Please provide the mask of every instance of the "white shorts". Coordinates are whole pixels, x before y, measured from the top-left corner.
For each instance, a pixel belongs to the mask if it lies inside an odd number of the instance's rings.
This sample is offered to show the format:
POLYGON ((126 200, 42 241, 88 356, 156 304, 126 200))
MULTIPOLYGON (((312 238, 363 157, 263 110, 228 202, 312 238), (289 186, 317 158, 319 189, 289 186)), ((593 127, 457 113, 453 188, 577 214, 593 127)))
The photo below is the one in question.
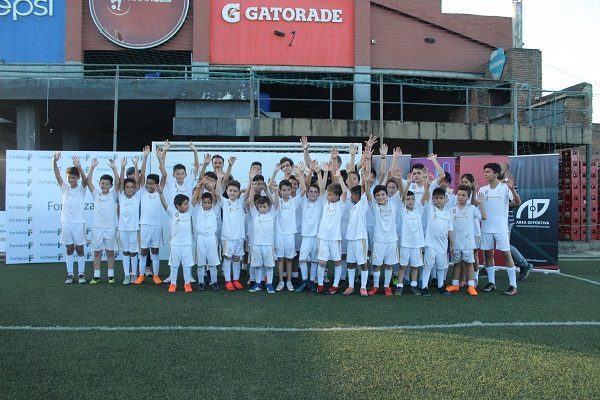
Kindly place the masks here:
POLYGON ((170 248, 169 265, 173 267, 179 267, 180 265, 183 267, 190 267, 194 265, 193 257, 192 252, 192 246, 179 246, 171 246, 170 248))
POLYGON ((113 251, 117 249, 116 242, 116 229, 96 228, 92 228, 92 239, 91 246, 93 251, 102 251, 104 250, 109 251, 113 251))
POLYGON ((139 231, 118 231, 119 245, 119 249, 123 252, 135 253, 139 252, 139 231))
POLYGON ((295 245, 295 234, 275 234, 275 254, 277 258, 285 258, 290 259, 294 258, 296 254, 295 245))
POLYGON ((481 250, 494 250, 494 241, 495 243, 495 248, 500 251, 510 251, 510 247, 509 236, 508 232, 504 233, 482 233, 481 238, 481 250))
POLYGON ((140 225, 140 248, 144 249, 155 248, 159 248, 162 243, 162 225, 140 225))
POLYGON ((275 267, 274 254, 274 250, 273 246, 265 245, 253 245, 251 249, 251 267, 275 267))
POLYGON ((81 246, 86 244, 85 230, 84 223, 61 223, 61 243, 65 245, 72 245, 81 246))
POLYGON ((448 257, 446 251, 441 251, 434 249, 430 247, 425 247, 424 265, 429 268, 442 269, 448 269, 448 257))
POLYGON ((302 242, 301 244, 299 260, 301 261, 305 261, 318 262, 318 240, 316 236, 307 236, 302 238, 302 242))
POLYGON ((201 266, 206 266, 206 265, 214 267, 220 264, 220 261, 218 253, 218 245, 216 237, 207 237, 199 236, 196 240, 196 247, 195 245, 196 252, 195 257, 196 265, 201 266))
POLYGON ((394 265, 399 263, 399 255, 397 242, 375 242, 373 246, 372 255, 372 259, 373 265, 377 266, 386 265, 394 265))
POLYGON ((458 262, 463 261, 466 263, 474 263, 475 261, 474 254, 474 250, 465 250, 455 249, 452 253, 451 258, 451 262, 454 264, 460 263, 458 262))
POLYGON ((227 257, 232 257, 237 256, 242 257, 244 254, 244 239, 239 239, 237 240, 222 240, 222 247, 223 255, 227 257))
POLYGON ((400 265, 402 266, 421 267, 423 264, 422 256, 421 252, 421 248, 413 248, 401 247, 400 252, 400 265))
POLYGON ((341 240, 332 240, 318 239, 318 257, 319 261, 327 261, 331 260, 335 262, 336 261, 341 261, 341 240))
POLYGON ((360 239, 358 240, 348 240, 346 261, 348 263, 360 265, 365 265, 367 261, 367 257, 368 245, 367 247, 368 239, 360 239))

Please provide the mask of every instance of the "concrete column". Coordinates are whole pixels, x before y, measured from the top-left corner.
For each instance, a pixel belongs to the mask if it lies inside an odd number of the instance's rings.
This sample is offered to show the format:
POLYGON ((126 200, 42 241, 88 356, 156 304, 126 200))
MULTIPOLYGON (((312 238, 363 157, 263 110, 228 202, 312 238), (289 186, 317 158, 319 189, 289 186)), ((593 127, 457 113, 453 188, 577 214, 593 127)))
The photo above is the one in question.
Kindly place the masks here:
POLYGON ((17 116, 17 128, 16 126, 17 134, 17 150, 40 150, 40 122, 38 113, 33 106, 16 106, 17 116))
POLYGON ((370 83, 371 79, 370 72, 371 71, 370 67, 355 67, 353 90, 353 98, 356 103, 353 104, 353 120, 371 120, 371 88, 370 83))

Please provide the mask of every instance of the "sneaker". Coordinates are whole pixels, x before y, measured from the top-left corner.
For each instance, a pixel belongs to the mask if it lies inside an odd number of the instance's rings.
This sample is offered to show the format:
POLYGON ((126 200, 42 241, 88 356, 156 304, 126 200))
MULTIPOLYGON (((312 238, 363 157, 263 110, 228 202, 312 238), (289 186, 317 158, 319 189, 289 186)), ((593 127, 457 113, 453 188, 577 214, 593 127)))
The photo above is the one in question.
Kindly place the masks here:
MULTIPOLYGON (((101 283, 101 279, 97 277, 95 277, 90 281, 90 285, 93 285, 101 283)), ((81 283, 81 279, 83 278, 79 278, 79 283, 81 283)))
POLYGON ((275 290, 278 292, 281 292, 285 287, 285 283, 282 279, 278 284, 275 290))
POLYGON ((394 291, 394 295, 398 296, 402 295, 403 287, 399 286, 395 286, 393 290, 394 291))
POLYGON ((468 286, 467 291, 467 293, 471 296, 477 296, 478 294, 477 290, 476 290, 475 286, 468 286))
POLYGON ((376 295, 379 290, 379 288, 377 287, 373 287, 367 291, 368 295, 371 296, 376 295))
POLYGON ((85 284, 87 282, 84 276, 83 275, 79 275, 78 279, 78 283, 81 284, 85 284))
POLYGON ((342 293, 344 296, 348 296, 353 294, 354 292, 354 288, 349 287, 342 293))
POLYGON ((200 291, 205 291, 205 284, 203 283, 198 283, 198 287, 197 290, 200 291))
POLYGON ((420 294, 421 292, 421 296, 426 297, 431 297, 431 294, 428 288, 423 288, 422 290, 421 288, 420 294))
POLYGON ((447 291, 445 287, 441 286, 443 287, 438 287, 438 289, 437 289, 440 294, 445 295, 450 295, 451 293, 447 291))
POLYGON ((384 292, 385 296, 389 297, 392 296, 393 296, 393 291, 391 287, 385 287, 384 292))
POLYGON ((503 292, 504 295, 513 296, 518 294, 518 292, 517 288, 511 285, 511 286, 508 287, 506 291, 503 292))
POLYGON ((74 280, 73 277, 73 275, 68 275, 65 281, 65 284, 72 284, 74 280))
POLYGON ((253 293, 260 292, 262 288, 261 287, 260 283, 255 283, 249 290, 249 292, 253 293))
POLYGON ((170 279, 168 278, 164 281, 162 281, 158 275, 154 275, 152 278, 153 282, 157 285, 159 285, 163 283, 170 283, 170 279))
POLYGON ((197 282, 193 276, 191 276, 190 279, 190 283, 196 283, 197 282))
POLYGON ((338 292, 338 287, 334 286, 330 286, 327 291, 323 292, 326 294, 334 295, 335 294, 338 292))
POLYGON ((228 291, 235 291, 236 289, 232 281, 227 281, 225 285, 225 289, 228 291))
POLYGON ((219 291, 220 289, 217 282, 213 282, 210 284, 212 291, 219 291))
POLYGON ((450 285, 446 287, 446 291, 450 293, 455 293, 460 291, 460 287, 457 285, 450 285))
POLYGON ((291 281, 288 281, 286 284, 286 289, 287 287, 288 291, 292 292, 294 291, 294 287, 291 281))
POLYGON ((275 293, 275 289, 273 288, 272 284, 268 284, 266 285, 267 293, 269 294, 273 294, 275 293))
POLYGON ((236 280, 232 282, 234 283, 233 284, 237 290, 245 289, 244 288, 244 286, 238 281, 240 280, 236 280))
POLYGON ((131 282, 130 278, 127 274, 127 276, 125 276, 123 281, 123 285, 129 285, 131 282))
POLYGON ((519 274, 518 281, 520 281, 524 280, 528 277, 530 273, 533 268, 533 265, 529 263, 527 267, 520 268, 520 272, 519 274))
POLYGON ((172 283, 169 286, 168 292, 170 293, 174 293, 176 292, 176 288, 177 288, 176 284, 172 283))
POLYGON ((298 292, 302 292, 306 290, 309 286, 309 285, 308 281, 303 281, 299 286, 295 288, 295 291, 298 292))
POLYGON ((168 277, 162 281, 161 282, 161 283, 170 284, 171 282, 170 277, 168 277))
POLYGON ((494 283, 488 282, 482 291, 488 293, 496 290, 496 285, 494 283))
POLYGON ((368 293, 366 289, 365 288, 361 288, 359 292, 361 297, 367 297, 368 295, 368 293))
POLYGON ((421 294, 420 290, 416 287, 410 286, 410 289, 413 295, 419 296, 421 294))
POLYGON ((133 283, 136 285, 138 285, 143 284, 145 279, 145 275, 139 275, 133 283))
POLYGON ((309 282, 310 291, 312 292, 316 292, 317 288, 317 284, 312 281, 309 282))
POLYGON ((111 284, 115 284, 116 282, 115 278, 113 277, 109 277, 108 279, 108 283, 111 284))
POLYGON ((317 293, 319 294, 324 293, 325 289, 324 290, 324 285, 317 285, 316 292, 317 293))
POLYGON ((185 283, 184 286, 184 291, 187 293, 191 293, 193 291, 192 288, 191 283, 185 283))

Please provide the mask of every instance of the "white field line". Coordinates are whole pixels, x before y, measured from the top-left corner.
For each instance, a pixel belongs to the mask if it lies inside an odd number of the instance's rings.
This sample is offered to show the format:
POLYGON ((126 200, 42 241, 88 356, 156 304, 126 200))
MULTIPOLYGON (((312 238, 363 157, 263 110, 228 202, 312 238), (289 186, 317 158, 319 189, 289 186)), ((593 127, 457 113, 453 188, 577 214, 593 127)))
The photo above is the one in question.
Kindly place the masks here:
POLYGON ((381 326, 320 327, 260 327, 238 326, 0 326, 0 331, 24 331, 65 332, 83 332, 92 331, 115 332, 173 331, 229 332, 290 333, 317 332, 342 332, 375 331, 433 330, 460 329, 480 327, 518 328, 525 327, 579 327, 600 326, 600 321, 569 321, 559 322, 555 321, 545 322, 488 322, 472 321, 474 322, 447 324, 403 325, 381 326))
POLYGON ((559 275, 575 279, 583 281, 597 285, 600 285, 600 282, 584 278, 576 276, 563 273, 560 273, 559 275))

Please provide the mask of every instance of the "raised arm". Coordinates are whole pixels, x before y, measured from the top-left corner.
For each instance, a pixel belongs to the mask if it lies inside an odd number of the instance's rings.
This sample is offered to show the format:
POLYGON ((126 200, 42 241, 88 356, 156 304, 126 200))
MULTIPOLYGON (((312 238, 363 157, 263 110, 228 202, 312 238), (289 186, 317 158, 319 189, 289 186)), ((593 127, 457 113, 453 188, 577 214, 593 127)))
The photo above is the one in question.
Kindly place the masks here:
POLYGON ((356 145, 352 142, 349 147, 349 152, 350 156, 348 164, 347 172, 351 172, 355 170, 356 161, 355 160, 356 154, 358 149, 356 145))
POLYGON ((281 167, 280 163, 277 163, 274 168, 273 172, 269 180, 269 182, 275 182, 275 178, 277 174, 281 169, 281 167))
POLYGON ((231 174, 232 168, 237 159, 233 156, 230 156, 228 160, 228 166, 226 171, 223 177, 223 181, 226 182, 228 182, 231 176, 231 174))
POLYGON ((88 183, 88 180, 84 171, 81 165, 81 163, 79 157, 75 156, 73 158, 73 163, 75 167, 79 170, 82 181, 82 187, 86 187, 88 183))
POLYGON ((421 200, 421 204, 424 205, 429 201, 430 197, 430 183, 428 179, 425 179, 423 182, 423 188, 424 190, 423 195, 421 200))
POLYGON ((194 177, 197 179, 199 177, 198 173, 200 165, 199 160, 198 151, 196 147, 193 143, 194 142, 190 141, 190 147, 193 152, 194 158, 194 167, 193 171, 194 177))
POLYGON ((300 139, 301 145, 302 143, 304 160, 305 165, 310 166, 312 161, 311 160, 309 152, 309 146, 308 139, 305 135, 300 139))
POLYGON ((323 176, 321 177, 320 186, 320 191, 322 196, 326 195, 325 194, 327 182, 329 175, 329 168, 331 165, 330 161, 329 163, 324 162, 321 166, 321 170, 323 171, 323 176))
MULTIPOLYGON (((116 191, 121 193, 124 189, 125 169, 125 168, 127 164, 127 157, 123 157, 121 160, 121 170, 118 182, 116 187, 116 191)), ((136 180, 136 187, 137 185, 137 179, 136 180)), ((137 168, 136 166, 136 170, 137 172, 137 168)), ((136 177, 137 178, 137 174, 136 177)))
POLYGON ((342 188, 342 194, 340 198, 343 202, 345 202, 347 197, 347 188, 342 177, 339 169, 336 169, 333 176, 340 185, 342 188))
MULTIPOLYGON (((138 168, 139 158, 138 156, 134 156, 132 160, 134 168, 134 173, 135 189, 136 193, 138 191, 140 187, 139 182, 139 172, 138 168)), ((121 181, 124 180, 122 172, 121 181)))
POLYGON ((517 207, 521 205, 522 202, 520 197, 518 193, 515 188, 514 183, 512 176, 509 176, 508 181, 507 179, 506 184, 511 192, 513 196, 513 200, 512 200, 511 204, 513 207, 517 207))
POLYGON ((251 182, 249 185, 249 188, 247 192, 247 196, 245 201, 248 208, 248 209, 253 208, 255 207, 254 200, 254 196, 255 192, 254 190, 254 186, 251 182))
POLYGON ((473 198, 477 197, 477 201, 479 205, 479 211, 481 215, 481 220, 483 221, 487 219, 487 215, 485 209, 483 199, 485 194, 478 192, 473 198))
POLYGON ((90 191, 90 192, 94 192, 95 188, 94 184, 93 183, 93 176, 94 170, 97 166, 99 161, 95 158, 94 157, 91 161, 90 166, 88 180, 88 185, 87 185, 90 191))
MULTIPOLYGON (((380 157, 381 157, 379 169, 378 177, 386 177, 387 169, 387 158, 388 148, 387 144, 383 143, 380 148, 380 157)), ((381 183, 385 185, 385 181, 381 183)), ((387 180, 387 178, 384 179, 387 180)))
POLYGON ((203 160, 198 176, 198 178, 200 178, 204 177, 206 170, 207 166, 211 163, 212 159, 212 157, 210 154, 206 153, 204 156, 203 160))
MULTIPOLYGON (((115 184, 120 185, 120 178, 117 169, 116 164, 114 159, 110 159, 108 163, 109 166, 113 172, 113 175, 115 184)), ((117 187, 117 192, 118 190, 118 185, 117 187)))
POLYGON ((165 187, 167 178, 167 174, 165 166, 166 151, 162 150, 161 148, 157 147, 156 150, 156 154, 158 161, 159 165, 159 169, 161 173, 160 181, 160 185, 161 189, 165 187))
POLYGON ((362 188, 363 192, 368 192, 370 188, 370 178, 371 164, 372 150, 368 149, 363 152, 363 157, 364 161, 362 169, 362 188))
POLYGON ((161 203, 166 212, 167 210, 168 212, 168 204, 165 199, 162 187, 159 186, 161 185, 157 185, 155 190, 159 193, 161 203))
POLYGON ((61 187, 63 186, 64 182, 60 174, 60 170, 59 170, 57 162, 61 157, 61 153, 62 152, 58 151, 54 153, 53 162, 53 169, 55 177, 57 184, 61 187))
POLYGON ((270 181, 270 186, 272 194, 273 199, 273 207, 278 210, 280 202, 279 189, 279 188, 276 182, 274 181, 270 181))
POLYGON ((307 190, 307 186, 305 180, 304 172, 305 168, 305 164, 301 162, 294 167, 293 172, 299 182, 301 190, 300 195, 302 197, 306 196, 307 190))
POLYGON ((141 177, 139 177, 139 186, 141 187, 145 185, 146 169, 148 157, 150 153, 150 146, 146 145, 143 149, 143 158, 141 172, 141 177))
POLYGON ((431 161, 433 164, 435 168, 438 175, 436 179, 438 186, 442 184, 443 181, 444 183, 445 177, 445 172, 441 165, 439 163, 437 159, 437 154, 432 153, 428 155, 427 159, 431 161))
POLYGON ((206 188, 207 178, 203 177, 198 183, 194 189, 192 197, 192 205, 195 205, 201 203, 201 199, 205 186, 206 188))
POLYGON ((218 177, 215 186, 215 201, 217 201, 217 202, 222 200, 222 195, 223 191, 222 186, 222 177, 218 177))

